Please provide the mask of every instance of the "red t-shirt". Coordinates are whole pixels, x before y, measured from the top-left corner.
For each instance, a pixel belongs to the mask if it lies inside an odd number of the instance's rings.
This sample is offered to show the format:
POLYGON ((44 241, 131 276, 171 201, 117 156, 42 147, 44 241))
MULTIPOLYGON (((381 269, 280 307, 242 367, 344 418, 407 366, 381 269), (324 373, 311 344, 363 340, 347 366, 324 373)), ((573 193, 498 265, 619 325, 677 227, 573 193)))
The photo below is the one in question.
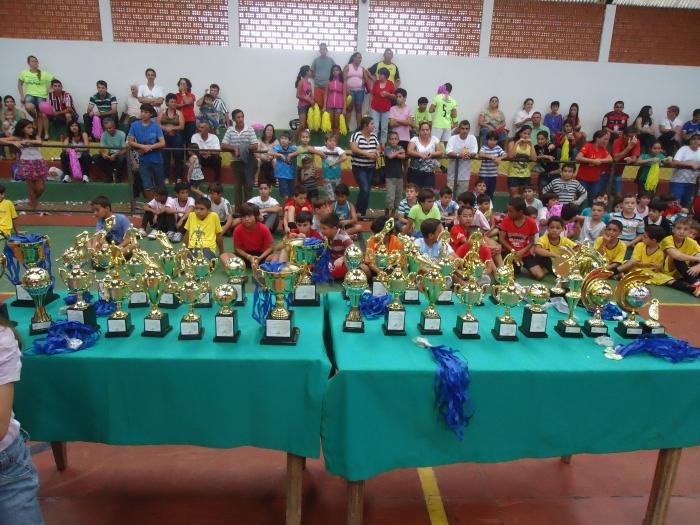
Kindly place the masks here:
MULTIPOLYGON (((194 108, 194 100, 196 100, 196 96, 192 93, 188 91, 187 96, 193 99, 192 103, 184 106, 181 109, 185 122, 195 122, 196 120, 194 108)), ((179 91, 176 95, 177 99, 177 104, 184 104, 184 99, 182 94, 179 91)))
POLYGON ((233 243, 235 248, 241 249, 249 253, 262 253, 272 245, 273 239, 271 232, 263 223, 256 222, 254 228, 249 230, 243 224, 239 224, 234 230, 233 235, 233 243))
MULTIPOLYGON (((586 164, 581 164, 577 174, 577 179, 586 182, 596 182, 600 180, 601 166, 594 166, 586 164)), ((608 151, 604 148, 598 148, 592 143, 587 143, 581 148, 580 152, 585 157, 589 159, 605 159, 608 155, 608 151)))
POLYGON ((372 95, 371 108, 381 113, 388 112, 391 108, 391 99, 386 97, 382 97, 379 95, 383 92, 391 93, 391 94, 395 93, 395 86, 393 82, 387 79, 385 86, 381 89, 380 82, 376 81, 373 85, 371 93, 372 95))
MULTIPOLYGON (((312 228, 307 236, 307 238, 313 238, 321 240, 323 240, 323 237, 319 231, 313 229, 312 228)), ((297 236, 300 232, 299 228, 294 228, 290 230, 290 233, 297 234, 297 236)))
POLYGON ((307 211, 313 213, 313 208, 310 202, 307 199, 302 205, 298 205, 293 197, 292 199, 288 199, 285 203, 284 208, 285 212, 288 208, 293 206, 295 209, 295 216, 301 211, 307 211))
MULTIPOLYGON (((459 258, 463 258, 471 248, 471 242, 462 243, 462 239, 468 238, 469 233, 464 230, 461 225, 457 224, 450 230, 451 240, 451 246, 459 258)), ((491 259, 491 251, 486 245, 482 243, 479 252, 479 256, 482 261, 486 261, 491 259)))
POLYGON ((508 240, 515 250, 519 250, 530 244, 530 241, 539 231, 536 221, 531 217, 525 217, 525 219, 521 226, 517 226, 513 220, 508 216, 506 216, 499 225, 499 229, 504 232, 505 232, 508 240))
MULTIPOLYGON (((620 153, 627 148, 628 139, 624 136, 619 138, 614 141, 612 149, 613 155, 620 153)), ((630 152, 628 152, 626 156, 630 156, 639 157, 641 153, 640 141, 638 140, 637 142, 630 152)), ((620 176, 623 173, 625 166, 624 164, 620 164, 615 166, 615 173, 620 176)), ((624 162, 621 158, 621 160, 617 162, 624 162)))

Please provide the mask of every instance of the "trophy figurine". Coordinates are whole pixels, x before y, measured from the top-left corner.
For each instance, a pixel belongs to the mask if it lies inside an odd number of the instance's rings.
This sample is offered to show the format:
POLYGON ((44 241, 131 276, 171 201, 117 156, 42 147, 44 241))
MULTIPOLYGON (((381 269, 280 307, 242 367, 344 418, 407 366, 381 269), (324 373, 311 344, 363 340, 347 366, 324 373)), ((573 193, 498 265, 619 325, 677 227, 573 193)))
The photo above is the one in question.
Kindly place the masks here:
POLYGON ((583 328, 583 333, 590 337, 607 336, 609 332, 606 323, 601 317, 601 313, 603 306, 609 303, 613 296, 613 288, 607 280, 613 273, 602 268, 596 268, 588 273, 584 280, 581 291, 581 301, 586 309, 593 312, 593 318, 585 321, 583 328))
POLYGON ((179 286, 176 295, 181 302, 187 305, 188 309, 187 313, 183 315, 180 324, 180 332, 178 338, 180 340, 202 339, 204 329, 201 325, 201 316, 194 311, 195 304, 200 301, 201 295, 207 291, 204 286, 196 281, 190 276, 179 286))
POLYGON ((310 268, 317 260, 324 246, 322 241, 315 239, 304 239, 298 238, 290 241, 290 261, 300 266, 299 276, 297 281, 292 300, 292 306, 320 306, 320 298, 315 284, 312 279, 312 275, 310 268), (315 244, 305 244, 309 241, 315 241, 315 244))
POLYGON ((68 270, 61 267, 59 271, 62 279, 69 293, 76 295, 76 303, 67 307, 67 320, 78 322, 96 327, 98 326, 96 313, 94 304, 85 302, 83 297, 84 293, 90 289, 91 285, 95 280, 95 271, 87 272, 77 265, 68 270))
POLYGON ((408 283, 407 278, 398 264, 394 264, 391 271, 387 272, 387 278, 386 283, 388 292, 392 295, 393 301, 387 306, 387 310, 385 314, 385 320, 382 326, 383 331, 385 335, 406 335, 405 326, 406 311, 404 306, 399 301, 399 297, 405 292, 408 283))
POLYGON ((473 307, 481 303, 483 298, 484 292, 481 286, 475 280, 471 279, 464 285, 455 285, 454 293, 462 304, 466 305, 466 309, 465 313, 457 317, 456 325, 453 329, 456 336, 461 339, 479 339, 479 321, 472 313, 473 307))
POLYGON ((156 231, 156 238, 164 249, 157 257, 163 272, 170 279, 168 289, 162 294, 159 307, 163 308, 176 309, 180 303, 177 293, 178 285, 175 279, 179 275, 178 261, 178 257, 165 233, 161 231, 156 231))
POLYGON ((232 285, 236 292, 234 303, 235 306, 244 306, 247 300, 246 296, 245 285, 247 278, 245 274, 246 270, 245 262, 238 256, 233 255, 223 261, 224 271, 228 277, 227 282, 228 284, 232 285))
POLYGON ((160 298, 167 287, 169 279, 160 270, 153 268, 148 268, 143 273, 136 277, 135 286, 140 290, 145 292, 148 298, 150 305, 150 310, 144 319, 144 330, 141 336, 150 337, 164 337, 172 328, 169 322, 169 314, 162 312, 159 308, 160 298))
POLYGON ((547 326, 548 314, 543 307, 550 298, 550 291, 545 285, 539 284, 533 284, 526 289, 525 295, 529 304, 525 306, 521 324, 519 329, 526 337, 535 338, 547 338, 547 326))
POLYGON ((188 262, 188 270, 192 275, 197 283, 200 284, 202 291, 199 300, 194 306, 196 308, 208 308, 212 307, 211 294, 209 283, 209 278, 217 259, 208 260, 204 255, 204 250, 202 246, 203 232, 200 226, 193 234, 197 248, 194 249, 193 257, 188 262))
POLYGON ((445 278, 436 266, 430 266, 425 273, 420 274, 416 277, 416 281, 418 288, 425 296, 428 302, 428 307, 422 311, 418 328, 422 334, 442 335, 441 318, 435 307, 438 298, 445 289, 446 285, 445 278))
POLYGON ((259 344, 274 345, 296 345, 300 329, 294 326, 293 317, 294 312, 286 309, 285 302, 287 297, 293 292, 299 271, 299 267, 290 263, 284 265, 276 271, 267 270, 254 263, 252 270, 254 279, 259 286, 275 296, 276 303, 269 313, 265 321, 265 332, 259 344))
POLYGON ((662 335, 666 333, 664 328, 659 321, 660 315, 659 307, 659 303, 658 299, 652 299, 649 307, 648 314, 649 319, 644 322, 643 329, 644 333, 649 333, 655 335, 662 335))
POLYGON ((449 257, 450 245, 450 234, 449 230, 445 229, 440 236, 439 241, 439 250, 440 256, 436 262, 440 269, 441 273, 445 279, 445 287, 437 299, 436 304, 443 305, 454 305, 452 288, 453 286, 453 275, 455 267, 455 260, 449 257))
POLYGON ((214 291, 214 300, 220 307, 215 317, 215 336, 213 340, 216 342, 235 342, 239 339, 241 332, 238 328, 236 311, 230 305, 236 301, 236 290, 233 285, 226 283, 217 287, 214 291))
POLYGON ((637 318, 639 309, 643 308, 651 299, 651 292, 647 284, 649 277, 647 273, 643 270, 633 270, 626 273, 617 286, 615 293, 616 304, 629 313, 627 319, 618 322, 615 331, 624 338, 635 338, 643 333, 643 329, 637 318))
MULTIPOLYGON (((344 332, 364 332, 364 324, 359 307, 359 302, 367 287, 368 283, 366 275, 363 271, 358 268, 352 268, 346 274, 343 283, 343 287, 349 300, 351 307, 344 320, 343 329, 344 332)), ((354 247, 358 251, 360 250, 353 245, 346 250, 349 251, 354 247)))
MULTIPOLYGON (((42 268, 50 263, 48 250, 50 242, 48 236, 44 236, 30 235, 31 240, 16 240, 12 237, 6 240, 6 245, 10 250, 19 263, 25 267, 26 271, 33 268, 42 268)), ((12 302, 12 306, 21 307, 36 307, 36 302, 33 296, 24 286, 21 277, 17 274, 15 278, 9 271, 7 276, 14 280, 16 300, 12 302)), ((41 300, 43 305, 49 304, 59 297, 53 291, 53 279, 49 272, 49 284, 48 289, 41 300)))
POLYGON ((559 321, 555 327, 555 329, 560 336, 565 337, 583 337, 581 326, 575 321, 574 316, 576 308, 581 298, 581 290, 584 279, 578 269, 578 265, 574 263, 571 271, 568 276, 568 284, 569 290, 566 292, 565 297, 569 311, 567 319, 559 321))
POLYGON ((500 304, 499 297, 499 293, 501 288, 515 281, 514 261, 515 256, 514 252, 509 252, 504 259, 504 264, 496 269, 494 277, 495 283, 491 287, 490 299, 492 303, 498 305, 500 304))
POLYGON ((402 301, 403 304, 420 304, 420 294, 415 283, 415 278, 420 268, 419 264, 416 258, 419 252, 412 238, 404 234, 399 234, 398 237, 402 245, 401 255, 405 262, 406 268, 408 275, 408 284, 406 289, 403 294, 402 301))
POLYGON ((517 307, 520 302, 520 296, 513 280, 505 286, 499 286, 498 298, 500 303, 505 307, 504 315, 496 318, 492 334, 495 339, 502 341, 517 341, 517 324, 510 314, 512 308, 517 307))
POLYGON ((122 310, 123 303, 128 299, 131 292, 130 283, 120 278, 114 278, 108 275, 102 282, 108 298, 116 304, 116 310, 107 318, 107 330, 105 337, 109 338, 116 337, 126 337, 130 335, 134 328, 131 319, 131 314, 122 310))
POLYGON ((389 264, 389 253, 384 241, 387 235, 390 235, 394 228, 394 222, 393 218, 389 218, 380 232, 373 235, 371 239, 374 241, 374 248, 367 250, 370 262, 377 266, 379 272, 373 281, 372 293, 375 297, 384 296, 388 294, 386 286, 387 278, 386 269, 389 264))

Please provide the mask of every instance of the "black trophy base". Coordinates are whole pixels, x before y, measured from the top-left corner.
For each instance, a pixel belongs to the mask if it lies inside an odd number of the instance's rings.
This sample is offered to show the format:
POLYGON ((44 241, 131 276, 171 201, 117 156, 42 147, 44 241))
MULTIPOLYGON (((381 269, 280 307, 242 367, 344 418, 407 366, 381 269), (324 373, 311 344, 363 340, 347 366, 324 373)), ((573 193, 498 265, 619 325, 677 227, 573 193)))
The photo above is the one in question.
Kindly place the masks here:
POLYGON ((564 290, 560 292, 555 292, 550 289, 550 297, 565 297, 566 294, 566 290, 564 290))
POLYGON ((364 320, 356 321, 352 321, 345 319, 343 325, 343 331, 353 333, 365 333, 364 325, 364 320))
MULTIPOLYGON (((299 287, 295 288, 295 291, 292 297, 292 306, 320 306, 320 297, 316 289, 315 285, 309 287, 309 292, 307 297, 297 297, 297 292, 300 292, 299 287), (310 292, 311 288, 313 288, 313 293, 310 292)), ((302 293, 306 290, 301 290, 302 293)))
POLYGON ((665 327, 661 326, 656 326, 650 327, 645 324, 643 326, 643 331, 645 334, 658 335, 666 335, 665 327))
POLYGON ((172 309, 177 309, 181 304, 177 296, 171 292, 167 292, 162 295, 159 304, 159 308, 172 309))
POLYGON ((498 317, 496 319, 494 327, 491 331, 494 338, 499 341, 518 341, 517 330, 517 325, 515 322, 511 323, 503 323, 498 317))
POLYGON ((519 331, 529 338, 547 338, 548 336, 546 331, 548 314, 545 312, 533 312, 529 307, 525 307, 523 315, 522 321, 519 327, 519 331))
POLYGON ((130 336, 134 329, 134 325, 132 323, 130 314, 128 314, 126 318, 120 319, 107 319, 107 331, 105 334, 105 338, 127 337, 130 336))
POLYGON ((441 324, 441 318, 437 317, 438 318, 426 318, 423 312, 421 312, 420 321, 417 326, 421 334, 426 335, 442 335, 441 324))
POLYGON ((66 310, 67 321, 77 322, 94 327, 98 327, 96 311, 94 304, 89 304, 88 308, 84 309, 79 309, 74 306, 69 306, 66 310))
POLYGON ((178 336, 178 340, 201 340, 203 336, 204 331, 204 327, 202 327, 200 321, 181 321, 180 326, 180 332, 178 336))
POLYGON ((211 296, 211 292, 207 292, 204 296, 203 300, 194 304, 194 308, 212 308, 213 304, 211 296))
POLYGON ((628 327, 623 324, 623 321, 619 321, 614 330, 617 334, 626 339, 632 339, 637 338, 641 336, 643 332, 643 328, 641 325, 633 327, 628 327))
POLYGON ((391 336, 406 336, 405 324, 406 310, 387 310, 382 328, 384 335, 391 336))
POLYGON ((283 345, 292 346, 297 344, 298 339, 300 331, 298 327, 292 328, 291 337, 286 338, 270 336, 265 335, 260 339, 260 344, 267 345, 283 345))
POLYGON ((294 320, 294 312, 291 310, 289 319, 283 320, 279 320, 268 317, 265 323, 264 334, 260 341, 260 344, 269 345, 296 345, 300 331, 299 327, 294 327, 293 318, 294 320))
POLYGON ((404 330, 399 330, 391 329, 391 330, 387 327, 386 323, 382 323, 382 328, 384 335, 389 336, 405 336, 408 334, 407 333, 404 328, 404 330))
POLYGON ((555 325, 555 330, 561 337, 570 338, 583 338, 582 327, 578 325, 567 325, 562 319, 555 325))
POLYGON ((0 303, 0 317, 4 318, 7 321, 11 324, 11 326, 15 327, 17 326, 17 322, 10 319, 9 315, 9 311, 6 303, 0 303))
POLYGON ((50 320, 46 322, 42 322, 36 323, 32 322, 30 325, 30 336, 47 333, 52 323, 50 320))
POLYGON ((244 306, 247 302, 247 298, 245 292, 245 283, 228 283, 233 286, 236 291, 236 300, 231 305, 238 306, 244 306))
POLYGON ((213 339, 214 342, 230 342, 232 343, 238 341, 241 331, 238 329, 236 312, 234 311, 228 315, 217 314, 215 317, 215 336, 213 339))
POLYGON ((163 313, 163 316, 159 319, 144 318, 144 330, 141 335, 145 337, 163 337, 173 329, 169 322, 169 317, 167 313, 163 313))
POLYGON ((481 337, 479 333, 479 322, 475 320, 476 321, 466 321, 460 317, 457 317, 456 325, 453 329, 454 334, 461 339, 480 339, 481 337))
POLYGON ((489 295, 489 300, 490 300, 492 304, 496 305, 500 305, 500 301, 492 295, 489 295))
POLYGON ((582 330, 585 335, 589 337, 594 337, 609 336, 609 331, 607 325, 602 326, 592 325, 591 326, 590 321, 586 321, 583 326, 582 330))
POLYGON ((417 289, 410 289, 403 293, 401 299, 403 304, 421 304, 420 295, 417 289))

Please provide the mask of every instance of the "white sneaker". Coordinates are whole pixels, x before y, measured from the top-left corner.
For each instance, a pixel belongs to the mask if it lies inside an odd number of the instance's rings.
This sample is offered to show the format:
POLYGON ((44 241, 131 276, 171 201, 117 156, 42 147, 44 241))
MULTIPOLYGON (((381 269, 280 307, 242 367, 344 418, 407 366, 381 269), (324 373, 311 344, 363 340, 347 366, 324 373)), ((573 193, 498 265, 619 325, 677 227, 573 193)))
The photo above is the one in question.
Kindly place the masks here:
POLYGON ((139 228, 138 233, 143 237, 147 235, 147 233, 145 229, 143 228, 139 228))
POLYGON ((82 182, 85 183, 89 183, 90 181, 89 182, 89 177, 87 175, 83 175, 82 182))
POLYGON ((155 229, 154 229, 148 234, 147 238, 151 240, 155 240, 157 237, 156 233, 157 233, 155 229))
POLYGON ((166 234, 167 238, 172 241, 175 232, 173 231, 168 231, 166 234))
POLYGON ((182 241, 182 234, 179 232, 175 232, 173 235, 172 240, 173 242, 178 243, 182 241))
POLYGON ((69 175, 65 174, 61 180, 62 183, 69 183, 71 179, 69 175))

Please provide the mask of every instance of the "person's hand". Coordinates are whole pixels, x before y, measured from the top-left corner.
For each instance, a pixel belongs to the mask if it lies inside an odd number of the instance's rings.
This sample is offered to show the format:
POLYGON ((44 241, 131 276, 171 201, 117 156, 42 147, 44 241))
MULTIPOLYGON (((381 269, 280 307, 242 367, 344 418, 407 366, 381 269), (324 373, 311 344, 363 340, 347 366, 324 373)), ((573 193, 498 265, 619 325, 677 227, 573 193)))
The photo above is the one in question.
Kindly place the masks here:
POLYGON ((656 163, 657 164, 661 162, 661 159, 657 157, 653 157, 651 161, 652 163, 656 163))
POLYGON ((545 158, 552 162, 555 161, 555 157, 550 155, 548 156, 545 157, 545 158))
POLYGON ((698 276, 700 273, 700 263, 698 264, 697 264, 688 268, 688 274, 692 276, 698 276))
POLYGON ((635 135, 633 135, 630 139, 630 143, 632 144, 636 144, 639 141, 637 136, 635 135))
POLYGON ((592 159, 591 165, 592 164, 594 166, 598 166, 602 163, 600 159, 592 159))
POLYGON ((340 257, 333 262, 333 267, 336 269, 340 268, 344 262, 344 258, 342 257, 340 257))
POLYGON ((625 163, 629 163, 634 162, 634 158, 632 157, 626 157, 623 159, 625 163))
MULTIPOLYGON (((234 147, 233 151, 233 155, 236 157, 240 157, 240 148, 238 147, 234 147)), ((280 157, 282 157, 283 159, 283 157, 280 153, 280 157)))

